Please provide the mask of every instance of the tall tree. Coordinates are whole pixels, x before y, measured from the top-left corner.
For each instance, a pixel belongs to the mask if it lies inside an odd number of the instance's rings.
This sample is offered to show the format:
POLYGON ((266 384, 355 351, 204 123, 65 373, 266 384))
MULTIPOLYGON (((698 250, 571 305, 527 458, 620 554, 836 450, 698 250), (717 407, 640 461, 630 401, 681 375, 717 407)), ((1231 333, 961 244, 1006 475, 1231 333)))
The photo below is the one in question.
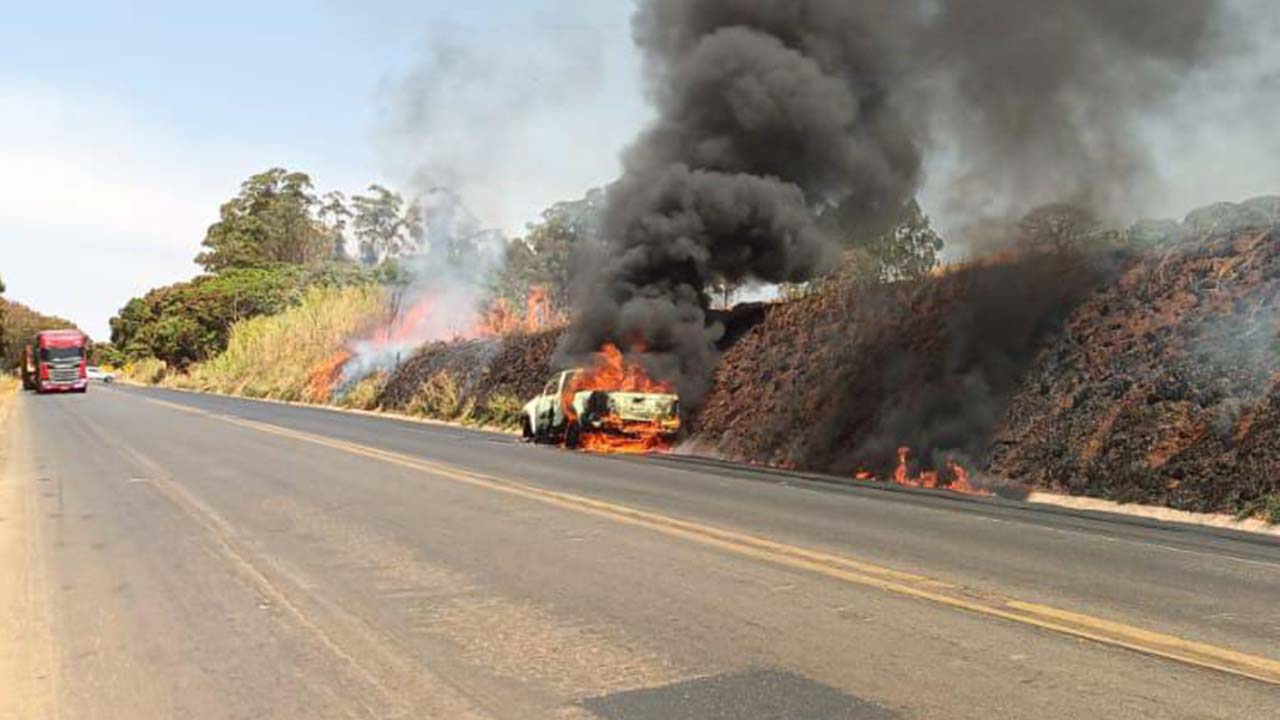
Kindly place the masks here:
POLYGON ((541 286, 547 290, 554 311, 564 311, 570 306, 576 279, 585 255, 602 247, 598 231, 599 218, 603 203, 603 191, 593 190, 580 200, 557 203, 543 212, 541 221, 529 224, 524 238, 514 240, 508 244, 502 269, 493 280, 493 294, 504 299, 513 306, 521 307, 533 286, 541 286))
POLYGON ((209 272, 219 272, 234 268, 263 268, 279 264, 310 265, 324 260, 332 254, 332 237, 314 215, 320 200, 314 194, 311 178, 303 173, 275 168, 253 176, 242 184, 240 194, 221 206, 219 221, 210 227, 202 244, 206 249, 195 260, 209 272))
POLYGON ((350 200, 355 213, 352 220, 353 232, 357 240, 361 262, 367 265, 375 265, 385 260, 412 252, 415 248, 413 231, 419 221, 408 217, 403 199, 399 194, 375 183, 369 187, 370 195, 356 195, 350 200))
POLYGON ((1018 240, 1023 247, 1036 247, 1064 251, 1078 247, 1099 233, 1101 224, 1095 215, 1087 208, 1065 203, 1054 203, 1035 208, 1025 215, 1018 223, 1018 240))
POLYGON ((0 334, 4 339, 2 348, 3 354, 0 358, 0 369, 5 370, 15 367, 20 363, 24 346, 31 342, 37 332, 51 329, 74 328, 74 324, 62 318, 43 315, 22 304, 0 298, 0 314, 3 318, 3 323, 0 327, 0 334))
POLYGON ((331 253, 331 259, 337 261, 346 261, 350 260, 346 247, 346 229, 349 221, 353 217, 353 213, 348 205, 346 196, 341 191, 332 191, 325 194, 317 211, 317 216, 325 231, 330 235, 331 253))
POLYGON ((225 349, 230 329, 236 322, 259 315, 278 313, 298 300, 305 279, 304 272, 295 267, 283 265, 273 269, 238 268, 151 290, 142 297, 132 299, 110 320, 112 344, 129 358, 156 357, 177 368, 205 359, 225 349))
POLYGON ((837 209, 824 217, 824 221, 833 223, 834 230, 841 239, 845 250, 846 261, 844 270, 865 278, 885 282, 923 278, 937 266, 944 243, 915 199, 911 199, 900 209, 887 229, 881 221, 876 225, 847 222, 843 218, 860 216, 837 209))

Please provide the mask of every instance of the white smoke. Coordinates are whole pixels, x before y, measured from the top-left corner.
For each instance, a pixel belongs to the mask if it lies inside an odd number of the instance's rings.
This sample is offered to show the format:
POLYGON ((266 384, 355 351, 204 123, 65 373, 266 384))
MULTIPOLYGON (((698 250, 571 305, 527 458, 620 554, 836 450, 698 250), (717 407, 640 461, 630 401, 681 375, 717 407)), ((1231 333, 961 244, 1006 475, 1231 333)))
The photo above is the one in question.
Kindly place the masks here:
MULTIPOLYGON (((633 128, 593 119, 591 109, 613 112, 590 98, 606 89, 606 76, 616 69, 603 59, 608 34, 583 26, 479 28, 443 20, 426 40, 421 57, 409 71, 384 83, 382 119, 372 138, 389 174, 407 193, 418 210, 421 223, 414 254, 400 259, 408 281, 392 288, 392 305, 384 328, 351 344, 352 358, 343 369, 343 387, 376 371, 391 371, 425 343, 472 337, 481 321, 490 281, 502 269, 510 232, 547 207, 602 181, 598 158, 610 158, 633 128)), ((605 177, 613 175, 615 167, 605 167, 605 177)))
POLYGON ((444 188, 435 188, 413 199, 421 220, 415 253, 400 259, 403 281, 390 288, 391 300, 387 319, 370 334, 352 341, 348 349, 353 357, 344 365, 339 394, 361 379, 377 372, 389 372, 426 343, 474 337, 480 323, 489 280, 501 269, 508 240, 501 232, 487 228, 462 202, 458 195, 444 188))

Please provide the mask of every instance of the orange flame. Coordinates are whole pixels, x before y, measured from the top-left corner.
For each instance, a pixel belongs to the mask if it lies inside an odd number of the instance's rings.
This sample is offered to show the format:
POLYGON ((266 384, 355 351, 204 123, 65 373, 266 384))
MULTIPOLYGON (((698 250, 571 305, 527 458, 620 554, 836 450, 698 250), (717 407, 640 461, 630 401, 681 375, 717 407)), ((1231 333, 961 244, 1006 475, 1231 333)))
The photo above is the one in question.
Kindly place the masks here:
POLYGON ((436 317, 439 299, 429 294, 424 296, 390 322, 384 323, 365 335, 362 341, 377 346, 391 346, 411 344, 423 340, 424 333, 432 324, 436 317))
MULTIPOLYGON (((567 386, 563 400, 567 415, 573 416, 572 399, 578 392, 598 390, 602 391, 665 394, 675 394, 674 385, 651 378, 641 365, 627 360, 617 345, 607 344, 595 356, 592 365, 576 375, 567 386)), ((641 454, 670 451, 680 426, 679 418, 653 422, 628 421, 614 414, 601 419, 601 428, 588 431, 585 427, 580 440, 580 449, 589 452, 608 454, 641 454)))
MULTIPOLYGON (((903 446, 897 449, 898 464, 889 479, 896 484, 907 487, 930 489, 944 489, 964 494, 985 495, 991 493, 977 487, 971 482, 969 472, 953 458, 948 458, 943 472, 936 471, 925 471, 913 476, 910 467, 911 451, 909 447, 903 446)), ((869 471, 861 470, 854 474, 855 479, 863 481, 872 481, 876 479, 875 475, 869 471)))
POLYGON ((476 337, 493 337, 510 334, 522 333, 531 334, 561 326, 566 322, 565 316, 556 309, 549 289, 545 286, 535 286, 528 291, 523 310, 517 312, 505 298, 497 298, 492 301, 480 319, 472 335, 476 337))
POLYGON ((657 381, 651 378, 640 364, 627 361, 623 353, 616 345, 606 344, 599 353, 595 354, 591 367, 585 369, 574 377, 568 389, 572 393, 588 390, 600 390, 628 392, 670 394, 675 392, 674 386, 669 383, 657 381))
POLYGON ((316 365, 310 372, 304 390, 304 399, 310 402, 324 403, 331 400, 336 386, 342 375, 344 366, 352 358, 351 353, 344 349, 336 352, 329 358, 316 365))

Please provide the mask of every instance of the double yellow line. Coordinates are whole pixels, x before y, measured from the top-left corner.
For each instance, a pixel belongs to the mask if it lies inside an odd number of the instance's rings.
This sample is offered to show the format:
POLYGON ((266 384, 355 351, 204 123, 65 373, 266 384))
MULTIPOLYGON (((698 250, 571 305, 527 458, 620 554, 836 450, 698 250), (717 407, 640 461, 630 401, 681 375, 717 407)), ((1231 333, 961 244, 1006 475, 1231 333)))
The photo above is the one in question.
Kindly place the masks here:
POLYGON ((842 581, 1042 629, 1280 686, 1280 661, 1044 605, 966 587, 837 555, 578 495, 545 489, 525 482, 491 476, 447 464, 241 418, 208 413, 190 407, 148 398, 150 402, 186 412, 208 416, 231 424, 380 461, 478 487, 649 530, 763 562, 811 572, 842 581))

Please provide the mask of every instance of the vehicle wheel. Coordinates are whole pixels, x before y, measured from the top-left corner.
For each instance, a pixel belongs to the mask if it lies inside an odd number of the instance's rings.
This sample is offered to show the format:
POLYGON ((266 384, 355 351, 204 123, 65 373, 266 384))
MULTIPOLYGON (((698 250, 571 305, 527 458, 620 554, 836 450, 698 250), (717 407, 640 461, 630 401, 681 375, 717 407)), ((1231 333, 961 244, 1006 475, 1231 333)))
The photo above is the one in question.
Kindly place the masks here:
POLYGON ((529 418, 525 416, 522 421, 522 439, 527 442, 532 442, 536 439, 533 432, 529 418))
POLYGON ((564 438, 565 447, 572 450, 578 448, 581 443, 581 427, 577 420, 571 420, 566 427, 564 438))

